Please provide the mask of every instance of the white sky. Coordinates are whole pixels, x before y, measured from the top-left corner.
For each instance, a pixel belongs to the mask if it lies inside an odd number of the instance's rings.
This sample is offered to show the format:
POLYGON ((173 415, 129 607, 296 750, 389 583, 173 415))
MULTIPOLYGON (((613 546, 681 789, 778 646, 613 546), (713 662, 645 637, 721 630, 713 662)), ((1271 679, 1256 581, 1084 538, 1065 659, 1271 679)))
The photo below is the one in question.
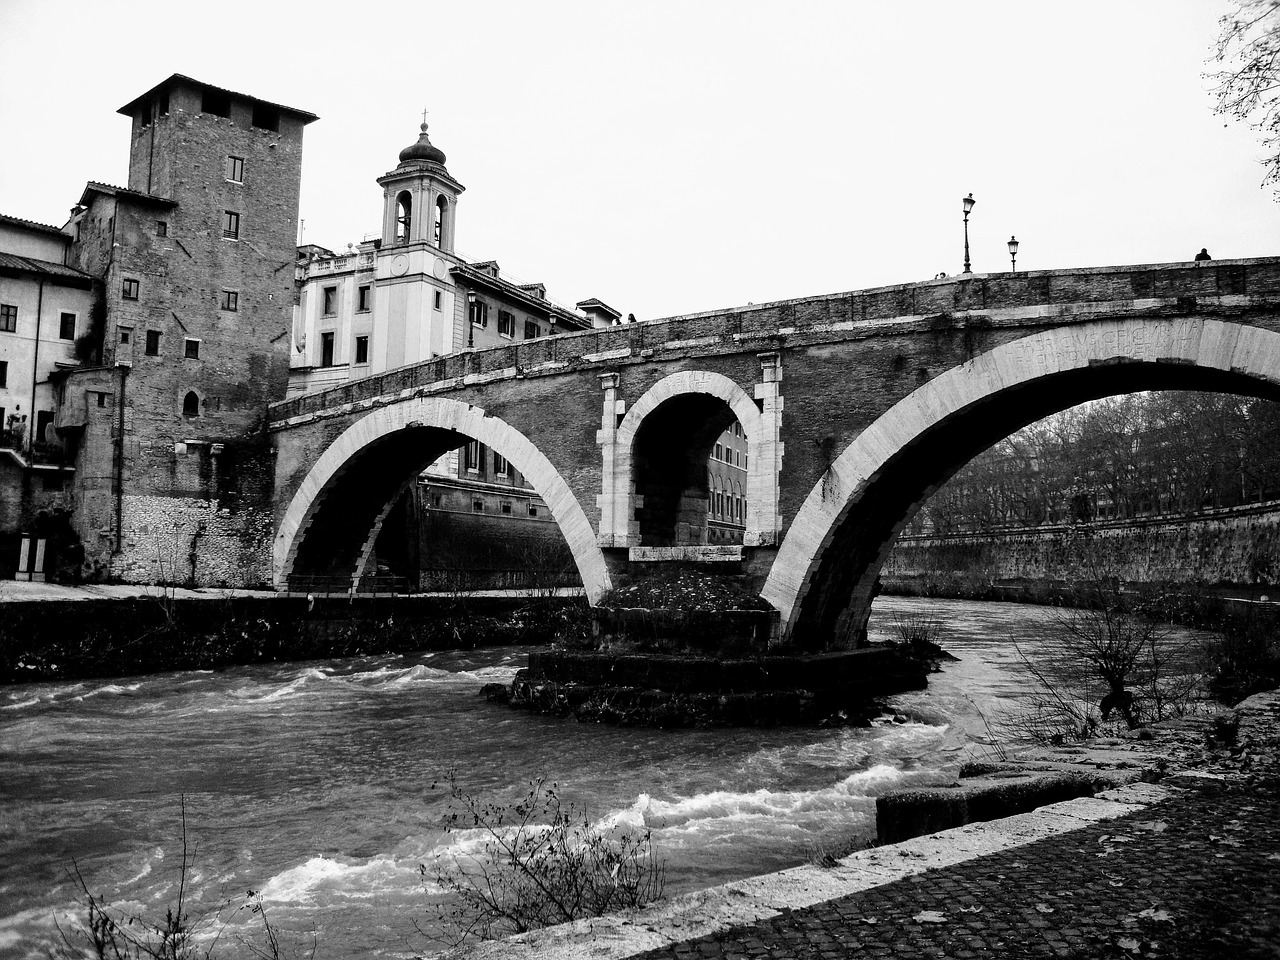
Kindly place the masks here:
POLYGON ((474 259, 496 259, 510 277, 547 283, 551 297, 567 304, 594 296, 640 319, 930 278, 963 267, 961 197, 972 191, 971 244, 975 272, 1006 270, 1008 236, 1018 235, 1020 270, 1186 260, 1205 245, 1215 258, 1275 255, 1280 207, 1261 187, 1260 149, 1252 130, 1214 116, 1204 74, 1225 0, 1077 0, 1066 2, 712 2, 649 0, 564 2, 244 3, 189 4, 165 0, 0 0, 0 212, 60 226, 87 180, 126 183, 129 121, 114 110, 174 72, 319 114, 306 133, 301 206, 306 240, 338 249, 380 229, 381 192, 375 181, 416 137, 423 108, 452 175, 468 187, 458 209, 458 251, 474 259))

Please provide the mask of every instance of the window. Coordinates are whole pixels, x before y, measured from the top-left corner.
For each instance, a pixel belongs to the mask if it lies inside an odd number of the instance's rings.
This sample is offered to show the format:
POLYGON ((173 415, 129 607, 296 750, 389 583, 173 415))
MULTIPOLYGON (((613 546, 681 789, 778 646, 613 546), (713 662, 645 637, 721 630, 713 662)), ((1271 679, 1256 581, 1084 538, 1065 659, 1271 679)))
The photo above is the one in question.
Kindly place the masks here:
POLYGON ((484 502, 478 499, 474 499, 472 504, 473 512, 478 512, 476 513, 484 512, 484 502))
POLYGON ((228 181, 239 183, 243 183, 244 177, 244 157, 228 156, 226 159, 226 165, 225 176, 228 181))
POLYGON ((493 455, 493 471, 495 476, 502 477, 508 477, 510 473, 509 464, 506 459, 495 451, 493 455))
POLYGON ((76 333, 77 314, 69 312, 61 312, 60 317, 59 338, 65 340, 74 340, 76 333))
POLYGON ((126 300, 139 300, 140 282, 136 279, 124 279, 122 290, 122 298, 126 300))
POLYGON ((238 311, 238 291, 223 290, 221 296, 221 309, 225 311, 238 311))
POLYGON ((119 343, 122 345, 128 345, 131 341, 132 328, 126 327, 119 327, 119 343))
POLYGON ((721 443, 717 442, 715 446, 713 458, 719 461, 723 459, 723 452, 721 443))
POLYGON ((366 284, 358 287, 357 308, 357 312, 369 312, 371 308, 371 286, 366 284))
POLYGON ((532 321, 526 320, 524 324, 524 339, 535 339, 542 335, 540 325, 532 321))
POLYGON ((0 304, 0 331, 11 332, 16 332, 18 309, 16 305, 0 304))
POLYGON ((321 333, 321 367, 332 367, 334 364, 334 349, 335 335, 333 331, 329 331, 321 333))
MULTIPOLYGON (((7 371, 8 361, 0 361, 0 387, 7 387, 7 371)), ((0 416, 0 428, 3 428, 3 418, 0 416)))
POLYGON ((506 515, 510 515, 512 512, 512 504, 509 502, 501 502, 501 512, 506 515))
POLYGON ((368 353, 369 337, 366 335, 355 337, 355 355, 354 362, 357 364, 364 364, 368 362, 368 353))
POLYGON ((436 246, 441 246, 444 238, 444 229, 445 211, 447 202, 443 196, 437 199, 433 224, 433 241, 436 246))
POLYGON ((51 442, 53 438, 51 428, 55 415, 53 410, 39 410, 37 416, 35 434, 35 441, 42 443, 51 442))
POLYGON ((167 222, 162 220, 157 220, 155 223, 155 233, 157 237, 167 237, 167 222))
POLYGON ((200 401, 198 396, 195 391, 189 391, 185 396, 183 402, 183 415, 189 417, 194 417, 199 416, 200 401))
POLYGON ((474 300, 469 302, 469 318, 472 325, 483 327, 487 327, 487 303, 479 300, 474 300))
POLYGON ((279 111, 264 104, 255 103, 252 111, 251 126, 274 132, 279 132, 279 111))
POLYGON ((332 316, 336 315, 337 309, 337 296, 338 292, 337 287, 325 287, 323 290, 323 316, 332 316))
POLYGON ((442 310, 442 292, 438 290, 434 292, 433 305, 436 311, 442 310))
POLYGON ((505 310, 499 309, 498 314, 498 332, 501 336, 508 337, 513 337, 515 329, 515 316, 510 312, 505 310))
POLYGON ((202 92, 202 103, 201 112, 225 118, 230 118, 230 97, 228 93, 216 90, 207 89, 202 92))
POLYGON ((222 233, 224 239, 233 240, 238 240, 240 233, 240 214, 233 211, 224 211, 222 223, 222 233))
POLYGON ((96 393, 97 406, 100 408, 106 408, 109 394, 101 392, 96 393))
POLYGON ((395 237, 396 243, 408 243, 411 234, 412 212, 412 197, 407 191, 401 193, 397 198, 395 237))
POLYGON ((534 504, 528 504, 528 514, 530 517, 534 517, 538 516, 538 507, 534 504))
POLYGON ((480 467, 480 443, 477 441, 470 441, 466 446, 464 454, 464 466, 466 470, 473 472, 478 472, 480 467))
POLYGON ((199 359, 200 339, 188 338, 185 341, 184 357, 188 359, 199 359))
POLYGON ((146 339, 145 354, 151 356, 158 356, 160 353, 160 343, 161 335, 160 331, 148 330, 146 333, 146 339))

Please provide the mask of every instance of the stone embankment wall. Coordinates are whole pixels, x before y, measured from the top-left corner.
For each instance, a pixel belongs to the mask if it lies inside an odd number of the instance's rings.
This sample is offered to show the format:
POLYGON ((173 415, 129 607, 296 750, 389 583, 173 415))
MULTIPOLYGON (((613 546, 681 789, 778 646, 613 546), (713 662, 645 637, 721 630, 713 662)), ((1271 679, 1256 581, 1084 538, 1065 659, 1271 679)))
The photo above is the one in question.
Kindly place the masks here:
POLYGON ((932 580, 942 587, 949 580, 966 580, 976 589, 1003 581, 1056 581, 1108 576, 1132 583, 1178 581, 1220 586, 1268 585, 1280 578, 1280 502, 1271 502, 1174 517, 994 530, 986 533, 939 537, 900 537, 881 573, 887 586, 910 583, 927 588, 932 580))

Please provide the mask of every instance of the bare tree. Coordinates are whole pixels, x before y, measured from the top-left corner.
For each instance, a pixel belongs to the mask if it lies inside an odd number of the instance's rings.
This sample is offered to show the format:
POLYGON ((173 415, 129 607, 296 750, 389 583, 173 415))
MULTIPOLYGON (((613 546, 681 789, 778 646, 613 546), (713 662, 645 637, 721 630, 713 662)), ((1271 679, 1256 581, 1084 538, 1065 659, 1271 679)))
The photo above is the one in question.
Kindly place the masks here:
POLYGON ((1220 68, 1208 75, 1215 82, 1216 112, 1245 122, 1260 133, 1262 145, 1268 154, 1262 159, 1266 169, 1263 184, 1280 184, 1280 71, 1280 0, 1235 0, 1230 12, 1222 17, 1214 61, 1220 68))

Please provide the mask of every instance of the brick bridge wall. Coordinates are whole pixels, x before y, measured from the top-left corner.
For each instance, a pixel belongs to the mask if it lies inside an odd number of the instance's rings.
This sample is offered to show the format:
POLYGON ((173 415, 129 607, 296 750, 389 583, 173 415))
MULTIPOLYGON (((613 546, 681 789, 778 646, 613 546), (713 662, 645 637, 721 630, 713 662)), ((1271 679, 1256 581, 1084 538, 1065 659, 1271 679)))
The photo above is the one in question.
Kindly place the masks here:
POLYGON ((778 606, 793 637, 810 646, 849 642, 864 621, 872 582, 897 533, 918 504, 977 452, 1028 422, 1089 398, 1137 389, 1186 388, 1273 391, 1280 380, 1280 258, 975 276, 789 301, 617 327, 452 355, 272 406, 271 427, 278 445, 276 575, 281 579, 326 520, 318 506, 345 477, 344 504, 394 494, 385 473, 413 470, 426 455, 479 431, 540 488, 580 563, 600 568, 583 574, 590 594, 598 597, 625 566, 627 548, 638 545, 628 517, 613 518, 633 481, 622 437, 632 414, 672 392, 712 392, 740 412, 752 443, 776 440, 753 457, 755 521, 748 517, 746 564, 762 595, 778 606), (353 464, 358 450, 382 451, 386 469, 359 471, 353 464), (391 445, 384 436, 395 430, 404 442, 391 445), (778 467, 760 475, 760 459, 778 467))

